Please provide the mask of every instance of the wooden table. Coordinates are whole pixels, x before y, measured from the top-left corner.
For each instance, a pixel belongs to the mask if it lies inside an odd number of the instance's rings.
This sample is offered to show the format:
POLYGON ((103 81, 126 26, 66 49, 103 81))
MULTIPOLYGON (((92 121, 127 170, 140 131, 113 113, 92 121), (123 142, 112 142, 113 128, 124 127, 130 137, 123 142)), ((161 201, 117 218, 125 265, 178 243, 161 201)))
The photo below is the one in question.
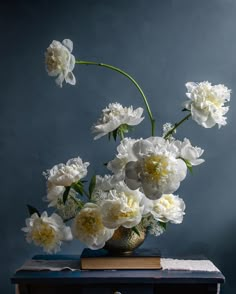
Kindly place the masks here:
MULTIPOLYGON (((170 293, 181 294, 190 294, 219 293, 220 284, 224 283, 225 277, 219 272, 211 272, 164 270, 103 270, 99 271, 63 271, 59 272, 45 271, 38 272, 34 271, 20 271, 14 274, 11 280, 13 284, 17 284, 20 294, 76 294, 112 294, 116 293, 127 294, 166 294, 170 293)), ((42 255, 34 257, 36 259, 57 259, 59 256, 46 256, 42 255)), ((60 255, 60 259, 70 259, 72 256, 64 255, 60 255)))

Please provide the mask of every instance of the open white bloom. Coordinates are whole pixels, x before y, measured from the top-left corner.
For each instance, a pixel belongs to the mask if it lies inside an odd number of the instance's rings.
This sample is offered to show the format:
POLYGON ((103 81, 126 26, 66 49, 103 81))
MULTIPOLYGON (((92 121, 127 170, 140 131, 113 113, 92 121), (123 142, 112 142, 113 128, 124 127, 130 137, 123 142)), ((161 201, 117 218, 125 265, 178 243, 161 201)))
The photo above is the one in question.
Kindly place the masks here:
POLYGON ((109 228, 115 229, 121 226, 128 228, 135 226, 140 223, 142 216, 144 206, 141 205, 141 201, 144 196, 141 192, 137 190, 135 191, 131 190, 126 186, 124 182, 119 182, 113 189, 108 192, 103 192, 106 193, 103 202, 100 204, 102 213, 102 217, 104 225, 109 228))
POLYGON ((229 111, 229 106, 225 107, 224 104, 230 100, 230 94, 231 90, 230 90, 225 86, 221 84, 217 85, 212 85, 208 82, 204 82, 198 83, 188 82, 186 85, 188 91, 186 94, 189 100, 184 103, 185 108, 191 111, 192 118, 200 125, 206 128, 212 128, 216 123, 220 127, 227 124, 225 114, 229 111))
POLYGON ((75 158, 71 159, 65 164, 60 163, 62 164, 55 165, 52 169, 48 170, 42 174, 47 178, 49 182, 55 186, 69 186, 73 183, 78 181, 83 178, 87 175, 87 168, 90 164, 87 162, 83 163, 80 157, 75 158))
POLYGON ((172 193, 177 190, 181 182, 186 176, 187 169, 186 165, 182 159, 178 158, 177 148, 170 142, 160 137, 151 137, 144 140, 140 140, 133 144, 132 151, 137 160, 129 161, 126 165, 125 170, 126 176, 125 181, 128 187, 134 190, 140 188, 147 198, 153 199, 161 198, 162 194, 172 193))
POLYGON ((125 168, 126 164, 130 161, 134 161, 137 159, 133 151, 133 147, 134 143, 138 142, 140 140, 137 140, 129 138, 124 138, 120 143, 117 148, 117 152, 116 158, 108 162, 107 168, 114 173, 116 178, 120 180, 124 179, 125 177, 125 168))
POLYGON ((185 211, 185 204, 183 200, 177 196, 176 196, 172 194, 164 194, 160 199, 156 200, 154 200, 153 207, 153 211, 152 209, 151 213, 156 220, 163 222, 169 222, 173 223, 178 224, 182 223, 183 219, 183 215, 185 214, 184 209, 185 211))
POLYGON ((143 112, 143 108, 140 107, 134 110, 132 106, 128 107, 124 107, 120 104, 118 103, 110 103, 106 108, 102 110, 102 115, 97 122, 92 128, 92 132, 96 135, 94 138, 95 140, 115 130, 122 125, 126 125, 131 126, 138 125, 144 118, 145 117, 141 117, 143 112))
POLYGON ((178 140, 174 141, 173 144, 175 146, 178 148, 179 156, 177 157, 180 157, 188 161, 194 166, 198 165, 204 162, 206 160, 199 158, 203 153, 205 151, 199 147, 195 146, 195 147, 190 144, 192 143, 188 140, 190 139, 185 138, 183 142, 178 140))
POLYGON ((54 40, 47 49, 46 53, 45 54, 45 58, 46 68, 49 75, 50 76, 57 76, 56 81, 57 84, 61 87, 64 80, 68 83, 72 85, 76 85, 76 80, 74 75, 72 72, 74 68, 75 64, 75 58, 71 53, 73 49, 73 43, 70 39, 66 39, 61 42, 57 41, 54 40))
POLYGON ((39 217, 37 213, 32 214, 31 217, 26 219, 26 227, 21 229, 26 233, 26 240, 30 243, 33 241, 35 245, 43 247, 44 251, 51 253, 59 251, 62 241, 67 241, 72 239, 72 235, 71 232, 70 227, 65 226, 61 217, 54 212, 49 218, 46 211, 39 217))
POLYGON ((76 216, 73 223, 72 230, 74 237, 78 239, 85 244, 91 249, 98 249, 104 247, 106 241, 110 239, 114 233, 113 229, 106 228, 103 223, 102 220, 101 210, 99 206, 93 203, 86 203, 79 213, 76 216))

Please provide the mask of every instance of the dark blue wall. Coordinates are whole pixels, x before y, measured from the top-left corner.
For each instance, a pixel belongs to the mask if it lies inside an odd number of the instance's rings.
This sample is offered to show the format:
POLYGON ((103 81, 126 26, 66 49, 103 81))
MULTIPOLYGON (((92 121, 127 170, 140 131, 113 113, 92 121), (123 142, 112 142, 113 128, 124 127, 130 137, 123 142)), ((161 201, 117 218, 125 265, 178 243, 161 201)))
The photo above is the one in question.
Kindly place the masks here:
MULTIPOLYGON (((235 232, 236 218, 235 176, 236 118, 235 88, 236 74, 236 0, 173 0, 99 1, 85 0, 78 1, 1 1, 0 6, 1 52, 0 139, 1 204, 0 208, 1 242, 1 256, 0 293, 14 293, 9 278, 13 271, 34 254, 41 253, 40 249, 27 244, 21 231, 27 212, 25 206, 28 202, 42 210, 45 206, 41 200, 45 193, 45 182, 41 172, 53 165, 79 155, 85 160, 91 162, 90 175, 95 172, 103 174, 105 170, 101 164, 114 156, 116 144, 108 142, 105 138, 95 142, 90 134, 90 127, 97 119, 102 108, 110 102, 118 101, 125 105, 141 106, 142 102, 139 93, 124 77, 105 69, 79 66, 74 70, 79 84, 73 87, 67 85, 61 89, 47 76, 44 66, 44 51, 53 39, 60 40, 67 38, 74 40, 74 53, 77 58, 111 63, 128 71, 139 81, 148 97, 157 121, 157 131, 160 131, 161 125, 167 121, 174 122, 182 118, 181 104, 185 99, 185 82, 190 81, 201 81, 208 80, 213 83, 223 83, 233 90, 227 126, 222 128, 203 129, 192 121, 188 122, 179 129, 179 138, 189 137, 194 145, 201 146, 205 151, 204 156, 206 163, 195 168, 193 176, 188 176, 178 191, 179 195, 184 198, 187 207, 183 225, 171 225, 167 232, 159 238, 149 237, 144 246, 154 246, 159 248, 166 254, 203 254, 209 257, 225 274, 227 282, 224 288, 224 293, 236 293, 235 267, 236 259, 236 236, 235 232)), ((150 135, 148 118, 135 130, 134 137, 146 137, 150 135)), ((62 247, 63 253, 81 253, 82 245, 76 241, 62 247)))

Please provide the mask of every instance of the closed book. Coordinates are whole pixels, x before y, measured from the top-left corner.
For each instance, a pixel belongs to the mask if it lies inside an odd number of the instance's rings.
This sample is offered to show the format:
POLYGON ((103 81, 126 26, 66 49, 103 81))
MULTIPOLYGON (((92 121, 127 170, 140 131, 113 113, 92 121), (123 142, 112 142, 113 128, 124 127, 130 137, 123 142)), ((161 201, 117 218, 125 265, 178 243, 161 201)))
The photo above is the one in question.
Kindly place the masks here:
POLYGON ((81 270, 103 270, 114 269, 112 270, 119 269, 161 269, 160 256, 160 252, 146 249, 138 249, 129 255, 122 255, 112 254, 105 249, 93 250, 87 248, 82 251, 80 262, 81 260, 81 270))

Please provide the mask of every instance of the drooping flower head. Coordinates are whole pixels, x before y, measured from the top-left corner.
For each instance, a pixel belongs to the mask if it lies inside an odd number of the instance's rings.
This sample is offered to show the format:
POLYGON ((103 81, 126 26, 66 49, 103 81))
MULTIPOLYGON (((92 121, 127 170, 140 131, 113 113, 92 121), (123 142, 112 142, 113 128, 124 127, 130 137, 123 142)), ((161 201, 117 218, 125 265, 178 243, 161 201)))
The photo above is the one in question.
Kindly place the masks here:
POLYGON ((101 210, 99 206, 93 203, 86 203, 84 206, 76 216, 73 223, 72 230, 74 237, 78 239, 83 243, 87 245, 91 249, 98 249, 104 247, 106 241, 112 237, 114 230, 105 227, 102 221, 102 217, 101 210))
POLYGON ((64 80, 66 81, 64 82, 71 84, 71 85, 75 85, 76 81, 74 74, 72 72, 74 68, 75 64, 75 58, 71 53, 73 49, 73 43, 70 39, 66 39, 61 42, 57 41, 54 40, 47 49, 45 56, 46 69, 50 77, 51 76, 57 76, 56 81, 57 84, 61 87, 64 80))
POLYGON ((65 226, 61 217, 54 212, 49 218, 47 212, 43 212, 41 216, 36 213, 32 214, 31 217, 26 219, 26 227, 21 229, 26 233, 26 239, 29 243, 34 242, 35 245, 43 247, 44 251, 51 253, 55 253, 60 250, 60 247, 63 241, 68 241, 72 239, 72 235, 71 232, 70 227, 65 226))
POLYGON ((230 100, 230 94, 231 90, 230 90, 225 86, 221 84, 217 85, 212 85, 208 82, 204 82, 198 83, 188 82, 186 85, 188 91, 186 94, 189 100, 184 103, 185 108, 191 111, 192 118, 200 125, 206 128, 210 128, 217 124, 218 124, 219 128, 227 124, 225 115, 228 111, 229 107, 224 104, 230 100))
POLYGON ((96 124, 92 127, 92 131, 95 135, 94 140, 98 139, 103 136, 108 134, 116 130, 119 132, 127 132, 128 130, 128 126, 134 126, 139 124, 144 118, 145 117, 141 117, 143 112, 143 108, 140 107, 134 110, 132 106, 128 107, 123 107, 121 104, 117 103, 111 103, 104 109, 103 109, 101 117, 99 119, 96 124))

